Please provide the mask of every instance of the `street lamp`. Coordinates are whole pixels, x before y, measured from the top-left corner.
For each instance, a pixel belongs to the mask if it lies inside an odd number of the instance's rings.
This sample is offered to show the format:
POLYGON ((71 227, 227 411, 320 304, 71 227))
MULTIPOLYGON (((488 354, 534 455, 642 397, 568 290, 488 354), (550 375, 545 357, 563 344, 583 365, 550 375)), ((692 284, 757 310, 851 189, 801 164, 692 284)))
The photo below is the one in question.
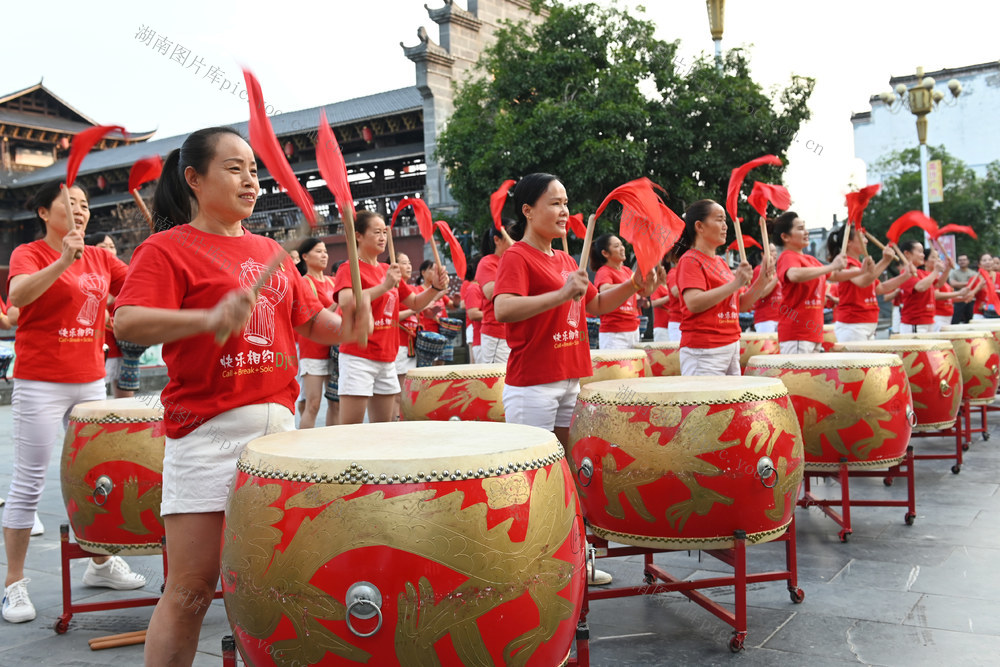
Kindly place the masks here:
POLYGON ((724 28, 724 18, 725 0, 706 0, 709 18, 711 34, 715 45, 715 52, 717 71, 722 72, 722 53, 721 44, 724 28))
MULTIPOLYGON (((917 117, 916 123, 920 148, 920 159, 922 210, 924 214, 929 216, 929 202, 927 176, 928 150, 926 146, 928 122, 927 116, 945 99, 945 94, 935 89, 936 81, 931 77, 925 77, 923 67, 917 67, 916 82, 910 89, 903 83, 896 84, 895 91, 882 92, 879 97, 891 113, 895 113, 905 106, 917 117)), ((962 84, 954 78, 948 82, 947 86, 951 94, 950 105, 954 105, 962 91, 962 84)))

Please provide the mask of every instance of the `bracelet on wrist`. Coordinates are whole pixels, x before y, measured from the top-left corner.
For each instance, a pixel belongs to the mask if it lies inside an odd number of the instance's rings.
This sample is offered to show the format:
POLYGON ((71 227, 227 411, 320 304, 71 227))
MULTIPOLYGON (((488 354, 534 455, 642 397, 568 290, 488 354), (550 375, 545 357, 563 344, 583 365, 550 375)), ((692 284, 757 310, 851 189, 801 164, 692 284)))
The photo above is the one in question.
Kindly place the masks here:
POLYGON ((630 281, 632 285, 636 291, 640 291, 642 290, 642 286, 641 284, 636 282, 634 273, 631 277, 630 281))

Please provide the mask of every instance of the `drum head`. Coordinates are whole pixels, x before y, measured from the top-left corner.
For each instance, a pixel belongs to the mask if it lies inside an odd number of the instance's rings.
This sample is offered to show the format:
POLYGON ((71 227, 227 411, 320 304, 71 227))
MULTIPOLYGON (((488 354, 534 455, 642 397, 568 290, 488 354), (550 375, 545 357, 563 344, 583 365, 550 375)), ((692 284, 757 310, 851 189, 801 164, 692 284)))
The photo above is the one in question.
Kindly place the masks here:
POLYGON ((967 323, 943 326, 942 331, 946 332, 951 331, 1000 331, 1000 321, 992 321, 984 320, 967 323))
POLYGON ((158 421, 163 419, 163 409, 158 400, 152 397, 143 399, 135 398, 121 398, 81 403, 74 406, 70 414, 70 419, 78 421, 110 422, 123 421, 158 421))
POLYGON ((747 363, 747 368, 759 367, 785 369, 822 369, 845 368, 865 368, 901 366, 902 362, 898 355, 881 353, 843 352, 829 352, 825 353, 799 354, 756 355, 750 358, 747 363))
POLYGON ((501 423, 420 421, 348 425, 278 433, 255 439, 248 444, 239 464, 240 470, 262 477, 341 483, 384 483, 419 482, 499 476, 522 470, 536 469, 555 463, 564 457, 563 448, 553 433, 537 427, 501 423))
POLYGON ((579 400, 595 403, 626 405, 696 405, 709 402, 715 403, 766 400, 788 396, 787 389, 779 378, 740 376, 685 376, 681 377, 663 377, 635 378, 599 381, 582 386, 579 400))
POLYGON ((772 340, 778 342, 777 333, 747 332, 742 332, 740 338, 745 341, 760 340, 772 340))
POLYGON ((432 367, 425 367, 407 370, 406 376, 411 379, 453 379, 506 377, 506 364, 460 364, 432 367))
MULTIPOLYGON (((632 347, 636 349, 643 350, 679 350, 680 345, 680 341, 662 341, 660 342, 646 342, 638 343, 632 347)), ((594 357, 592 354, 592 360, 594 357)))
POLYGON ((833 350, 837 352, 871 352, 894 353, 917 351, 953 350, 950 342, 943 340, 901 340, 879 340, 857 341, 838 343, 834 345, 833 350))
POLYGON ((646 355, 643 349, 636 349, 602 350, 601 349, 591 350, 592 362, 603 362, 629 360, 646 360, 646 355))
POLYGON ((945 341, 960 340, 969 340, 979 338, 993 338, 992 333, 987 330, 968 330, 964 331, 944 331, 929 333, 914 333, 892 334, 890 339, 897 340, 904 340, 908 339, 919 340, 941 340, 945 341))

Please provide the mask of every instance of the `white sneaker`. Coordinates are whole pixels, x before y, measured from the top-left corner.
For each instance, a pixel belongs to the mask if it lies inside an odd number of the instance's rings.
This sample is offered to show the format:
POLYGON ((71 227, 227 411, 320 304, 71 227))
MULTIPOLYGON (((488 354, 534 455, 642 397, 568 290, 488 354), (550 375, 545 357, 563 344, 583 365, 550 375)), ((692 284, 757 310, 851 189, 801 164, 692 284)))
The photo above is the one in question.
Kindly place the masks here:
POLYGON ((37 512, 35 512, 34 519, 34 523, 31 529, 30 536, 41 536, 44 532, 44 527, 37 512))
POLYGON ((588 562, 587 567, 587 581, 588 585, 606 585, 611 583, 613 579, 609 573, 595 568, 588 562))
POLYGON ((33 620, 36 616, 36 611, 28 596, 27 585, 31 579, 23 578, 6 587, 2 604, 2 615, 5 620, 12 623, 19 623, 33 620))
POLYGON ((83 576, 83 583, 88 586, 97 587, 105 587, 120 590, 130 590, 140 588, 146 584, 145 576, 132 572, 126 561, 117 556, 113 556, 102 565, 97 565, 92 559, 88 562, 88 566, 83 576))
POLYGON ((0 507, 2 507, 5 503, 5 499, 2 497, 0 497, 0 507))

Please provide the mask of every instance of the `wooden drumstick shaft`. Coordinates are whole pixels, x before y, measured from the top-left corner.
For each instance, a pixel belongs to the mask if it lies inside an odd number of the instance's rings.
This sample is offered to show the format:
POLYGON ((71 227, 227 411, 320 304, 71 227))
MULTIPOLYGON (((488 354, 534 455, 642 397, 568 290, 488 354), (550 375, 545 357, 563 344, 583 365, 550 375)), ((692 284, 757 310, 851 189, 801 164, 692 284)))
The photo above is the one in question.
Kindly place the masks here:
POLYGON ((760 218, 760 223, 763 245, 763 252, 765 263, 770 263, 770 246, 766 223, 766 217, 762 215, 760 218))
POLYGON ((137 205, 147 222, 151 233, 155 232, 152 216, 145 203, 139 194, 138 188, 131 193, 137 205))
MULTIPOLYGON (((67 233, 73 232, 75 229, 75 225, 71 202, 69 195, 69 187, 62 187, 63 198, 63 203, 66 209, 67 219, 66 223, 67 233)), ((82 251, 76 251, 75 255, 75 259, 79 259, 82 258, 82 251)))
POLYGON ((97 638, 104 641, 93 640, 89 645, 93 651, 132 645, 144 644, 146 637, 146 630, 140 633, 129 637, 121 637, 116 639, 106 638, 97 638))
POLYGON ((140 636, 145 636, 147 630, 138 630, 140 631, 135 631, 107 636, 92 638, 88 640, 88 644, 101 643, 109 641, 140 636))

